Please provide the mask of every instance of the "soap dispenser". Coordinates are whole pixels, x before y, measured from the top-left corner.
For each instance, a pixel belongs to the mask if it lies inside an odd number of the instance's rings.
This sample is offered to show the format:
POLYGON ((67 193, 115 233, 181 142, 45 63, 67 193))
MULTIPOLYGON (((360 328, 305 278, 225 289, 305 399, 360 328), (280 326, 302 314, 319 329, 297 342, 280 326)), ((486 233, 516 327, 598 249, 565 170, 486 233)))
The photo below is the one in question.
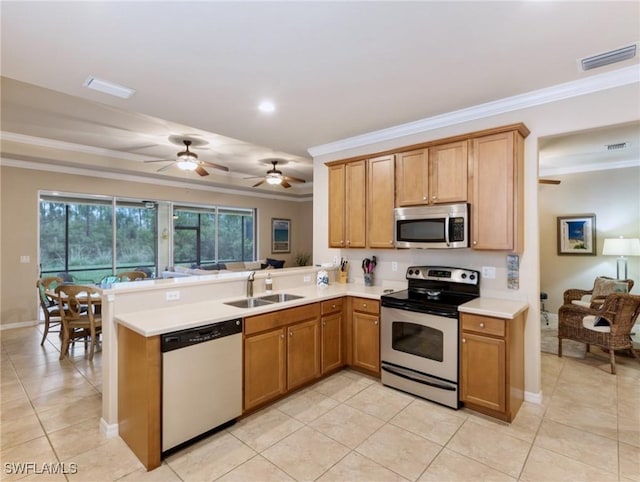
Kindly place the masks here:
POLYGON ((265 281, 265 290, 267 294, 271 294, 272 292, 272 279, 270 273, 269 273, 266 278, 265 281))

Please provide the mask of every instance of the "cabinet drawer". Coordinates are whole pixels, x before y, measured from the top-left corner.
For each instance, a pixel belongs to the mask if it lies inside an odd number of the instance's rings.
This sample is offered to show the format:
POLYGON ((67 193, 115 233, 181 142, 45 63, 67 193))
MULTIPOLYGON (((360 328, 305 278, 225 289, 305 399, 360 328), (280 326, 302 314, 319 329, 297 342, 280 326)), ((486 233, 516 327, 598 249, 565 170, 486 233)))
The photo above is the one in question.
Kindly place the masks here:
POLYGON ((480 316, 469 314, 462 314, 462 331, 472 331, 478 333, 504 337, 505 335, 505 320, 503 319, 480 316))
POLYGON ((245 335, 249 335, 284 326, 306 320, 319 317, 320 313, 320 308, 319 303, 311 303, 301 306, 277 311, 245 318, 245 322, 244 331, 245 335))
POLYGON ((373 314, 378 314, 380 309, 379 305, 379 301, 371 299, 354 297, 352 303, 353 301, 353 310, 355 311, 373 314))
POLYGON ((342 311, 343 305, 343 298, 337 298, 321 302, 321 314, 323 315, 331 313, 338 312, 342 311))

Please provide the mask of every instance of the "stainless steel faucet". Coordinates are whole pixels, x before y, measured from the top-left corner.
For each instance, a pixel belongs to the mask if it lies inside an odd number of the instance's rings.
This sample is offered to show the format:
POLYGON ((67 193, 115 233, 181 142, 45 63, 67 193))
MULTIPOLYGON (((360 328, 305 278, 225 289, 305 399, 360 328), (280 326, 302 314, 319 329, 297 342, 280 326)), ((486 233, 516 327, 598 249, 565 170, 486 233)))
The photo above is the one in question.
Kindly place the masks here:
POLYGON ((253 297, 253 285, 255 273, 255 271, 251 271, 247 280, 246 295, 249 298, 253 297))

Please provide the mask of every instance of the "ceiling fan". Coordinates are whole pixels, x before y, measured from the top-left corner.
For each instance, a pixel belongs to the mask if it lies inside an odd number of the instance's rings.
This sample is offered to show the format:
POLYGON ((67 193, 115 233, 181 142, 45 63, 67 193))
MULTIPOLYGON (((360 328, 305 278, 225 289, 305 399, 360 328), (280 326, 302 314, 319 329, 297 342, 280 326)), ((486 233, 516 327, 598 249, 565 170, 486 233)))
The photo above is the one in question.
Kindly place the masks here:
POLYGON ((257 187, 266 182, 271 185, 280 185, 285 188, 290 188, 292 183, 305 183, 306 181, 302 179, 297 178, 283 175, 281 171, 276 168, 278 160, 271 160, 273 167, 267 171, 266 176, 260 181, 251 187, 257 187))
POLYGON ((211 167, 217 169, 227 172, 230 170, 227 167, 206 161, 199 160, 197 155, 188 149, 192 145, 192 140, 183 139, 182 141, 185 146, 185 150, 177 153, 177 156, 175 160, 166 159, 145 161, 149 163, 156 162, 172 162, 157 171, 158 172, 163 171, 175 165, 180 169, 186 171, 195 171, 201 176, 206 176, 210 174, 207 171, 203 166, 211 167))

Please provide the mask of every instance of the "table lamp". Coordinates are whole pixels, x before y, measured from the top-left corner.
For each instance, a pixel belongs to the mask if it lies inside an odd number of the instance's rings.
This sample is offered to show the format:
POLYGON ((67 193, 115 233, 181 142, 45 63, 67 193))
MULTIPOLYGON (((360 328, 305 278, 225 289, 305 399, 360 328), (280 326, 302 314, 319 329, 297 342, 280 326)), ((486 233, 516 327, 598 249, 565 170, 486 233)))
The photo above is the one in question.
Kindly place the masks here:
POLYGON ((627 279, 627 261, 626 256, 640 256, 640 239, 636 238, 606 238, 604 242, 602 255, 609 255, 620 256, 617 259, 617 279, 627 279), (623 268, 624 276, 620 277, 621 265, 623 268))

